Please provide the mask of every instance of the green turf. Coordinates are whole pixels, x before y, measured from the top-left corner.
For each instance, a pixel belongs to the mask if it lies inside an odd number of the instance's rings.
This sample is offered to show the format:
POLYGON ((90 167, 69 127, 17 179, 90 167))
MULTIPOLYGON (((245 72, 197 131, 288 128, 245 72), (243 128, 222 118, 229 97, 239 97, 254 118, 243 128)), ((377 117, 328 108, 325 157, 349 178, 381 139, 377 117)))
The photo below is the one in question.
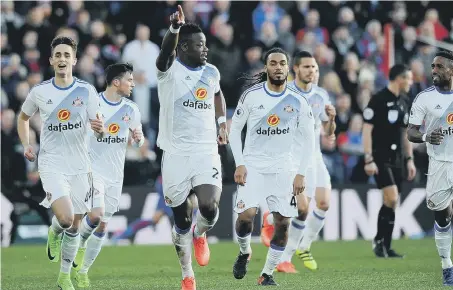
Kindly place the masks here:
MULTIPOLYGON (((282 289, 311 289, 315 290, 334 289, 399 289, 437 289, 442 286, 440 262, 433 239, 423 240, 400 240, 394 242, 395 248, 407 254, 406 258, 402 260, 377 259, 372 255, 370 243, 365 241, 341 242, 317 242, 311 247, 320 269, 314 273, 303 268, 302 264, 294 258, 295 265, 301 272, 293 275, 276 273, 275 277, 282 289)), ((92 285, 91 289, 125 290, 134 289, 179 289, 181 273, 174 249, 170 246, 129 246, 127 247, 105 247, 90 271, 92 285)), ((15 247, 2 249, 2 290, 55 289, 59 265, 48 262, 43 246, 15 247)), ((235 280, 232 274, 232 266, 238 251, 238 246, 232 243, 211 244, 211 263, 205 267, 194 266, 198 289, 227 290, 257 289, 256 282, 265 261, 267 249, 260 244, 253 244, 253 255, 247 276, 242 280, 235 280)))

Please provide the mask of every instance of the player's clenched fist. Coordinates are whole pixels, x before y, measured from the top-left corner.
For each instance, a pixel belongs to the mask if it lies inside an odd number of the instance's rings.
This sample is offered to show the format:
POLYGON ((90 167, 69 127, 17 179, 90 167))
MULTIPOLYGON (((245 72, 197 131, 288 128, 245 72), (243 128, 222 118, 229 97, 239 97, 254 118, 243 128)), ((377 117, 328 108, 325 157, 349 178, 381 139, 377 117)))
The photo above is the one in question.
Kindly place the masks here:
POLYGON ((330 104, 326 104, 328 105, 325 105, 325 109, 326 115, 330 118, 328 119, 334 120, 336 115, 336 110, 334 106, 330 104))
POLYGON ((36 159, 36 153, 35 155, 33 146, 29 145, 24 148, 24 155, 29 161, 34 162, 36 159))
POLYGON ((170 21, 173 27, 174 28, 176 29, 182 26, 185 22, 185 18, 181 5, 178 5, 178 11, 174 13, 170 16, 170 21))
POLYGON ((442 132, 442 128, 439 128, 426 135, 426 141, 434 145, 439 145, 442 143, 444 136, 444 135, 442 132))
POLYGON ((222 126, 219 128, 218 143, 218 144, 223 145, 227 144, 228 142, 228 131, 226 127, 222 126))
POLYGON ((235 171, 234 178, 235 182, 240 185, 245 185, 246 181, 247 174, 247 170, 245 166, 243 165, 241 165, 237 167, 235 171))
POLYGON ((298 195, 302 193, 305 189, 305 178, 303 175, 297 174, 294 179, 293 184, 293 195, 298 195))
POLYGON ((104 123, 101 117, 100 118, 98 114, 95 116, 98 118, 91 120, 90 121, 91 129, 97 133, 102 134, 104 131, 104 123))
POLYGON ((142 141, 143 136, 143 132, 141 128, 141 127, 137 128, 132 131, 132 137, 135 143, 140 143, 141 139, 142 141))
POLYGON ((375 162, 371 162, 371 163, 366 164, 364 168, 365 171, 368 176, 372 176, 379 173, 377 166, 375 162))

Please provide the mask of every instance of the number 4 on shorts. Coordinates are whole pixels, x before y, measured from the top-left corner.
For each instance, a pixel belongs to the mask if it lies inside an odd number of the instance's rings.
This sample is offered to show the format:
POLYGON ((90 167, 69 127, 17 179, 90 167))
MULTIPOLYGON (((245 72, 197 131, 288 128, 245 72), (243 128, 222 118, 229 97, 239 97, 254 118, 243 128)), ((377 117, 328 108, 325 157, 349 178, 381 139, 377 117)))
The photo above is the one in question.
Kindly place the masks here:
POLYGON ((290 205, 296 207, 297 205, 295 196, 292 196, 290 203, 290 205))

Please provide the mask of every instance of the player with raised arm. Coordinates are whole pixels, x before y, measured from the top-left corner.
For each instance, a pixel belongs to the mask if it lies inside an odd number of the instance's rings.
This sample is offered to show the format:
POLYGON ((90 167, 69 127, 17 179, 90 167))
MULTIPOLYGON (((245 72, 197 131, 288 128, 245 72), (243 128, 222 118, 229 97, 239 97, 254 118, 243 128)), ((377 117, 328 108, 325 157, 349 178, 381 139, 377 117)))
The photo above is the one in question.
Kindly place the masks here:
MULTIPOLYGON (((334 136, 336 126, 335 122, 336 110, 331 104, 327 92, 323 89, 316 85, 315 81, 319 76, 319 71, 315 58, 308 52, 302 51, 295 54, 293 68, 295 72, 295 80, 287 85, 299 91, 309 102, 313 112, 315 123, 315 157, 314 166, 308 170, 307 174, 305 195, 298 196, 298 216, 292 219, 288 233, 288 242, 279 265, 277 267, 277 271, 289 273, 297 273, 294 265, 291 261, 294 252, 303 262, 305 267, 311 270, 317 270, 317 263, 313 258, 310 249, 311 245, 324 225, 324 221, 330 202, 330 194, 331 188, 330 177, 322 157, 320 145, 321 125, 328 136, 334 136), (309 216, 308 214, 310 201, 315 196, 316 206, 309 216)), ((267 246, 274 230, 272 216, 265 212, 261 235, 263 243, 267 246)), ((297 167, 300 158, 305 158, 305 154, 301 152, 294 152, 293 161, 297 167)))
POLYGON ((127 63, 116 63, 107 67, 105 71, 107 87, 105 91, 100 94, 100 112, 104 121, 106 134, 103 139, 91 134, 90 141, 90 149, 89 153, 93 171, 93 207, 82 221, 80 232, 81 238, 79 249, 73 266, 77 272, 75 278, 80 288, 90 287, 90 282, 88 276, 88 271, 100 252, 107 229, 107 224, 114 213, 118 211, 124 176, 124 166, 129 133, 132 137, 132 145, 139 147, 144 144, 140 112, 138 106, 132 101, 128 99, 135 85, 132 74, 133 66, 127 63))
POLYGON ((99 138, 103 138, 104 132, 103 120, 98 115, 99 103, 98 94, 93 86, 72 76, 72 68, 76 63, 77 43, 69 37, 59 36, 52 40, 50 63, 55 72, 55 77, 32 88, 23 105, 18 120, 17 128, 24 150, 25 157, 32 162, 36 159, 36 155, 29 143, 29 119, 38 109, 42 120, 38 165, 40 176, 46 197, 41 204, 46 207, 51 207, 55 215, 52 219, 52 224, 49 228, 46 252, 49 259, 53 262, 59 262, 61 252, 61 267, 57 283, 61 290, 74 290, 70 277, 70 270, 79 245, 79 225, 84 213, 90 210, 92 202, 92 186, 91 167, 88 152, 88 123, 91 123, 91 127, 99 138))
POLYGON ((160 105, 158 145, 163 151, 162 166, 163 187, 166 205, 172 208, 175 223, 171 233, 181 267, 183 279, 181 283, 181 289, 197 289, 191 262, 192 242, 194 246, 195 258, 200 266, 208 265, 210 253, 205 233, 214 226, 219 216, 218 205, 222 189, 222 174, 217 142, 225 145, 228 141, 225 112, 225 100, 219 85, 220 77, 218 69, 207 61, 206 37, 198 25, 185 23, 183 9, 178 4, 178 11, 170 16, 171 25, 164 37, 159 55, 156 61, 160 105), (195 226, 191 230, 193 202, 190 189, 193 189, 198 200, 199 209, 195 226), (219 137, 217 138, 216 120, 219 125, 219 137))
POLYGON ((451 258, 451 246, 452 242, 451 219, 453 212, 452 204, 453 196, 453 52, 441 51, 436 54, 432 64, 432 77, 434 86, 430 87, 418 94, 413 103, 410 113, 408 129, 407 133, 409 141, 416 143, 422 143, 426 142, 429 158, 428 179, 426 189, 426 199, 428 208, 434 212, 435 241, 441 261, 443 272, 443 284, 447 286, 453 286, 453 266, 451 258), (422 124, 425 128, 421 129, 422 124))
POLYGON ((272 275, 284 251, 287 241, 287 232, 290 218, 297 215, 297 205, 296 196, 304 192, 306 172, 311 163, 314 152, 314 121, 312 111, 308 102, 296 89, 287 85, 287 77, 289 70, 289 58, 286 52, 278 48, 273 48, 265 54, 265 71, 255 76, 256 83, 242 94, 232 120, 230 135, 230 144, 236 165, 235 182, 239 184, 235 205, 235 210, 238 214, 235 228, 240 248, 239 253, 233 267, 233 274, 236 279, 241 279, 246 275, 247 267, 252 251, 250 245, 253 222, 261 200, 266 200, 275 222, 275 232, 270 242, 270 246, 264 267, 258 280, 258 285, 276 285, 272 275), (298 159, 299 163, 295 171, 292 158, 293 146, 298 146, 297 152, 304 152, 304 156, 298 159), (247 129, 244 150, 242 149, 241 132, 246 123, 247 129))

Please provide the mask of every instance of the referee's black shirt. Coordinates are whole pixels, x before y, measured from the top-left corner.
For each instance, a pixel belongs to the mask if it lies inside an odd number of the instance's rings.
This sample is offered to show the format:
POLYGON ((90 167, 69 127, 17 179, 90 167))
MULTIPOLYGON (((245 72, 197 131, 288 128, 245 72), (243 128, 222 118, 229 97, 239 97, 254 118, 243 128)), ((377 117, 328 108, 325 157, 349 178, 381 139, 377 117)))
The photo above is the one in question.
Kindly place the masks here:
POLYGON ((409 101, 407 97, 403 96, 396 96, 386 87, 372 97, 367 107, 363 112, 364 121, 373 125, 372 136, 372 154, 375 162, 384 163, 390 163, 396 165, 401 165, 402 159, 402 136, 404 129, 408 126, 409 110, 409 101))

